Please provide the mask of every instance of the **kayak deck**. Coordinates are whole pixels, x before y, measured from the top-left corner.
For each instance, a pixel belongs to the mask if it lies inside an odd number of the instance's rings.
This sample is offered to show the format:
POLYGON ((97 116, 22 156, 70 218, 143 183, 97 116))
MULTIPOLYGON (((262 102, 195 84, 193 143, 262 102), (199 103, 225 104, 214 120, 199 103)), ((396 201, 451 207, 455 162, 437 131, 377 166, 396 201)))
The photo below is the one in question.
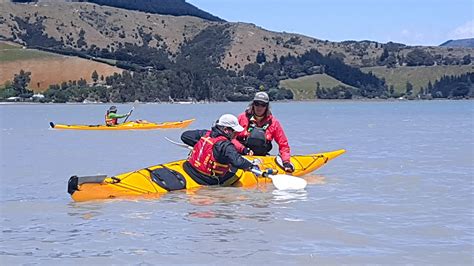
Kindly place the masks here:
POLYGON ((185 128, 189 126, 196 119, 187 119, 189 120, 175 121, 158 123, 154 123, 145 121, 139 122, 133 121, 127 122, 113 126, 99 125, 75 125, 55 124, 51 121, 50 124, 51 128, 55 129, 78 130, 138 130, 161 129, 166 129, 185 128))
MULTIPOLYGON (((188 175, 183 168, 183 163, 187 160, 182 160, 153 166, 109 177, 104 175, 100 176, 84 177, 73 176, 69 179, 68 186, 68 191, 74 201, 84 201, 102 199, 125 198, 135 197, 152 198, 157 198, 167 192, 177 190, 191 190, 203 186, 188 175)), ((292 156, 291 161, 295 167, 294 176, 301 176, 314 171, 321 167, 331 160, 343 154, 345 150, 340 150, 316 154, 300 155, 292 156)), ((223 186, 250 187, 263 183, 272 183, 271 179, 263 177, 257 177, 252 172, 240 170, 236 171, 235 176, 226 182, 223 186)), ((245 156, 251 160, 257 159, 261 162, 260 169, 273 169, 280 173, 284 173, 283 168, 277 163, 276 156, 245 156)))

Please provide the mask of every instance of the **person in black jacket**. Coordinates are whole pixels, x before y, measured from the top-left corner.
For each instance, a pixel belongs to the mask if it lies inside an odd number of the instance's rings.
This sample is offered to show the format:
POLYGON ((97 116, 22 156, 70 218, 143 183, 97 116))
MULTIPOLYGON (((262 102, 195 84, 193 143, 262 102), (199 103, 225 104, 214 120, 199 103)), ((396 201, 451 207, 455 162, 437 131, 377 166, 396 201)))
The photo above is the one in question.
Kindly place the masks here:
POLYGON ((198 183, 202 185, 214 185, 231 184, 237 180, 232 180, 236 170, 235 168, 249 170, 258 166, 244 158, 237 151, 234 145, 231 141, 237 132, 241 132, 243 128, 239 123, 236 117, 230 114, 226 114, 221 116, 214 126, 209 130, 194 130, 186 131, 181 135, 181 139, 185 144, 194 147, 188 159, 184 164, 184 170, 198 183))

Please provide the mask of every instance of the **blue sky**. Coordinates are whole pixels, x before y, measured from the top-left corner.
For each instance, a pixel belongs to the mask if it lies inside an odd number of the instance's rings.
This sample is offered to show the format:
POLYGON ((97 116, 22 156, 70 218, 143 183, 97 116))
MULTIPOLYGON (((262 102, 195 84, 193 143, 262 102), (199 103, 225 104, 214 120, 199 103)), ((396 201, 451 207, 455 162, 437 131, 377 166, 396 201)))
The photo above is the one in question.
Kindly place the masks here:
POLYGON ((474 38, 474 0, 186 0, 190 3, 201 9, 230 22, 243 22, 252 23, 269 30, 283 32, 298 33, 319 39, 333 41, 356 40, 370 40, 385 43, 389 41, 403 43, 409 45, 438 45, 450 39, 474 38))

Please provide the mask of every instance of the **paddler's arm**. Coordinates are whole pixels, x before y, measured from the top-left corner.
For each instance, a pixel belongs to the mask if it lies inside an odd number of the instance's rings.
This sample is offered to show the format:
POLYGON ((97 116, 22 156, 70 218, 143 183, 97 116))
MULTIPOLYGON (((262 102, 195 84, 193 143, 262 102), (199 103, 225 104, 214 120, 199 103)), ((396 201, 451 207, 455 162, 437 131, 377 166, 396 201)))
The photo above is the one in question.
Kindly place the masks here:
POLYGON ((284 163, 285 162, 290 162, 290 147, 288 141, 288 140, 280 123, 275 119, 273 122, 273 126, 275 126, 275 128, 273 136, 274 139, 277 143, 279 147, 279 152, 284 163))
POLYGON ((230 141, 234 144, 235 148, 238 152, 239 153, 244 155, 248 155, 250 149, 246 148, 240 141, 235 138, 230 141))
POLYGON ((238 132, 235 137, 232 141, 232 142, 239 153, 245 155, 253 155, 253 151, 252 151, 244 145, 241 141, 242 141, 247 137, 248 131, 247 133, 248 124, 248 120, 246 116, 245 112, 241 114, 240 114, 238 118, 239 124, 245 129, 241 132, 238 132))
POLYGON ((237 168, 246 170, 250 169, 255 166, 240 155, 233 144, 229 141, 223 141, 217 143, 213 151, 217 161, 223 164, 230 164, 237 168))
POLYGON ((207 130, 189 130, 182 133, 181 138, 182 141, 189 146, 194 147, 194 146, 200 139, 203 136, 209 131, 207 130))
POLYGON ((122 114, 124 115, 114 113, 110 113, 108 114, 109 118, 123 118, 128 116, 130 114, 126 113, 128 114, 122 114))

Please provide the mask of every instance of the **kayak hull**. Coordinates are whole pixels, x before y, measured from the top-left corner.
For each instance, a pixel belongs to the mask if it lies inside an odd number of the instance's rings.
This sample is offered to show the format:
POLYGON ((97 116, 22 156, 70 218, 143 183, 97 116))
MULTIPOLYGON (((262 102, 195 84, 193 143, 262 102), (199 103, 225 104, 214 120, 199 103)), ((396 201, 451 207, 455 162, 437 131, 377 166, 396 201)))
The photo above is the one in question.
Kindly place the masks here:
POLYGON ((132 121, 123 123, 115 126, 97 125, 75 125, 55 124, 51 121, 50 124, 51 128, 55 129, 68 130, 141 130, 164 129, 168 129, 185 128, 189 126, 195 119, 189 119, 187 120, 160 123, 144 122, 140 122, 132 121))
MULTIPOLYGON (((120 198, 134 198, 138 197, 149 198, 157 198, 170 191, 177 190, 184 190, 191 191, 203 186, 188 175, 183 168, 183 163, 187 160, 181 160, 174 162, 152 166, 138 170, 113 176, 71 177, 68 184, 68 191, 74 201, 83 201, 120 198)), ((343 154, 346 150, 339 150, 335 151, 315 154, 291 156, 291 161, 295 167, 294 176, 301 176, 314 171, 323 166, 331 160, 343 154)), ((227 181, 223 186, 250 187, 260 184, 271 183, 271 179, 262 177, 256 177, 253 173, 239 169, 232 178, 227 181)), ((258 159, 260 162, 260 169, 273 169, 280 173, 284 173, 284 169, 279 165, 275 156, 246 156, 246 158, 251 160, 258 159)))

